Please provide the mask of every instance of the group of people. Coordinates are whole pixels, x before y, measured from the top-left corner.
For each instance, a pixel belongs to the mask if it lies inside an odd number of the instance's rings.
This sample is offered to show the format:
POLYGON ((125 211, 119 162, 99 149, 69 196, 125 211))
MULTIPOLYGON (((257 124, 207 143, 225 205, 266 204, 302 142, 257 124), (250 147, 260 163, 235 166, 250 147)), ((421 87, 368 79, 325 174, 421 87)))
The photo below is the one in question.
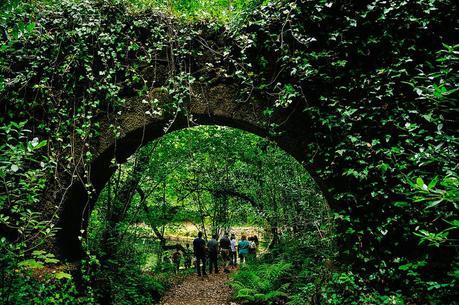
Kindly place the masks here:
POLYGON ((206 270, 207 260, 208 264, 209 273, 213 272, 218 273, 219 269, 218 258, 221 256, 223 268, 224 272, 229 272, 230 267, 235 268, 237 265, 238 256, 241 264, 245 262, 248 258, 256 256, 257 250, 259 244, 258 237, 254 236, 247 239, 247 235, 242 235, 238 243, 234 234, 229 237, 227 232, 219 241, 217 234, 212 235, 212 237, 207 243, 203 238, 203 233, 199 231, 197 238, 194 239, 193 244, 193 251, 195 258, 195 265, 198 276, 207 275, 206 270))
MULTIPOLYGON (((245 263, 246 260, 256 256, 259 243, 257 235, 248 238, 244 234, 237 243, 235 233, 230 236, 227 232, 219 241, 215 233, 207 243, 203 238, 203 233, 199 232, 197 237, 193 242, 193 251, 191 251, 189 244, 186 244, 186 248, 183 250, 184 264, 185 269, 189 269, 192 264, 192 257, 195 256, 195 265, 198 276, 207 275, 206 268, 208 264, 209 273, 219 273, 219 257, 221 260, 224 272, 229 272, 229 268, 236 268, 238 257, 241 264, 245 263)), ((172 253, 172 261, 175 267, 176 274, 179 271, 182 254, 179 248, 172 253)))

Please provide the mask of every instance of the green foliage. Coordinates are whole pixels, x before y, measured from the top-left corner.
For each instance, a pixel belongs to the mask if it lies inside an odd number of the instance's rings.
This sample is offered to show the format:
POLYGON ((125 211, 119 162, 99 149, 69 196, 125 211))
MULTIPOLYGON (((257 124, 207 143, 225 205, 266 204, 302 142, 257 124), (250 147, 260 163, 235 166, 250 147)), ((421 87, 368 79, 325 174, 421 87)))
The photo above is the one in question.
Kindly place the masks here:
POLYGON ((96 305, 95 300, 88 295, 83 296, 77 291, 75 283, 70 274, 64 271, 59 271, 52 273, 42 272, 38 269, 44 268, 44 261, 52 260, 54 264, 54 260, 50 254, 39 251, 34 254, 35 259, 29 259, 18 262, 16 257, 10 253, 1 253, 0 260, 2 285, 0 288, 0 300, 2 304, 29 305, 96 305))
POLYGON ((342 304, 385 304, 404 305, 406 303, 401 295, 394 293, 390 293, 389 295, 381 294, 366 287, 359 277, 351 272, 338 272, 333 273, 328 286, 321 288, 321 295, 324 301, 324 304, 331 304, 335 305, 342 304))
MULTIPOLYGON (((49 266, 54 264, 59 263, 59 260, 55 258, 54 254, 50 253, 46 253, 45 251, 40 250, 36 250, 32 252, 31 258, 24 260, 20 261, 18 264, 19 267, 23 267, 25 269, 41 269, 45 267, 45 264, 49 266)), ((60 272, 54 275, 58 279, 67 278, 71 278, 70 274, 64 272, 60 272)))
MULTIPOLYGON (((34 139, 20 140, 22 127, 13 127, 17 134, 9 138, 12 148, 2 145, 1 219, 10 240, 43 241, 30 238, 36 226, 44 236, 54 230, 54 221, 44 224, 34 208, 44 185, 40 162, 81 181, 90 195, 94 193, 90 180, 90 163, 97 148, 101 117, 109 118, 108 128, 116 138, 122 136, 119 119, 128 98, 141 97, 155 109, 148 114, 166 113, 167 117, 187 113, 191 82, 211 83, 219 79, 238 88, 241 102, 264 106, 265 123, 273 137, 284 134, 298 137, 298 143, 306 143, 297 150, 317 179, 337 213, 341 260, 352 265, 352 279, 335 278, 341 286, 351 288, 362 281, 381 290, 392 289, 417 300, 448 304, 454 300, 454 286, 457 275, 457 246, 454 241, 457 230, 457 132, 457 26, 458 4, 454 1, 349 1, 345 2, 307 1, 270 1, 245 11, 229 29, 213 21, 185 25, 162 14, 128 9, 124 2, 108 1, 67 1, 35 7, 8 0, 1 8, 2 46, 0 50, 0 95, 5 125, 28 120, 27 127, 39 139, 47 139, 47 153, 42 149, 29 152, 27 143, 34 139), (170 105, 161 106, 147 98, 151 88, 167 90, 175 98, 170 105), (147 73, 145 67, 159 66, 169 80, 159 79, 156 73, 147 73), (276 121, 285 112, 292 113, 291 120, 276 121), (434 180, 444 181, 444 185, 428 185, 434 180), (8 202, 6 188, 15 196, 8 202), (14 162, 28 159, 20 166, 14 162), (34 225, 25 225, 30 219, 34 225)), ((202 1, 172 1, 176 9, 198 15, 202 1)), ((43 219, 54 219, 55 207, 50 207, 43 219)))
MULTIPOLYGON (((101 258, 102 270, 96 277, 106 284, 96 291, 102 295, 110 294, 116 305, 124 298, 136 303, 145 301, 135 295, 148 295, 148 290, 162 294, 163 290, 146 285, 147 281, 135 276, 152 270, 155 276, 162 274, 169 275, 174 271, 174 266, 170 261, 170 253, 161 250, 165 243, 162 238, 185 224, 192 224, 186 243, 190 242, 198 229, 208 233, 228 231, 238 225, 264 226, 267 239, 275 239, 270 234, 275 227, 277 233, 276 239, 283 239, 290 229, 303 248, 320 256, 334 255, 334 245, 330 215, 327 207, 315 184, 301 165, 267 140, 238 129, 210 126, 201 126, 171 133, 154 142, 143 147, 125 163, 117 165, 117 171, 102 192, 92 213, 88 230, 87 246, 89 251, 101 258)), ((239 293, 247 299, 270 301, 287 298, 283 290, 271 290, 270 285, 281 286, 279 282, 289 270, 292 265, 279 263, 274 265, 266 264, 251 281, 251 286, 242 286, 239 293)), ((237 277, 245 277, 242 271, 237 277)), ((281 258, 280 253, 272 253, 281 258)))
POLYGON ((51 236, 55 230, 54 226, 42 215, 36 211, 46 183, 46 176, 50 169, 49 160, 43 152, 47 144, 47 140, 41 140, 37 137, 34 137, 32 131, 25 127, 28 122, 24 121, 19 123, 11 122, 0 126, 0 134, 4 140, 0 147, 0 177, 1 181, 0 196, 0 225, 5 231, 10 233, 10 238, 15 240, 18 245, 27 239, 29 247, 35 247, 41 242, 42 238, 51 236), (36 234, 35 239, 31 240, 29 235, 36 234))
POLYGON ((420 203, 425 205, 426 214, 441 215, 442 223, 429 225, 431 231, 433 229, 437 232, 430 232, 424 228, 420 228, 419 231, 414 233, 416 236, 420 237, 420 244, 425 243, 438 247, 442 244, 446 244, 450 246, 456 246, 457 244, 454 239, 449 238, 450 235, 456 234, 459 227, 459 221, 457 217, 459 194, 458 190, 459 184, 457 176, 453 173, 447 176, 438 184, 439 180, 437 176, 426 185, 422 178, 418 177, 415 183, 409 182, 414 191, 412 197, 414 203, 420 203), (457 212, 449 212, 454 209, 457 212))
POLYGON ((111 267, 117 268, 113 270, 106 269, 100 270, 97 274, 95 280, 100 285, 96 287, 95 293, 99 295, 99 300, 100 304, 106 303, 124 305, 136 304, 134 305, 149 304, 158 301, 160 296, 164 293, 166 288, 171 284, 163 274, 162 278, 154 275, 141 273, 132 262, 127 262, 117 259, 117 261, 112 263, 111 267))
MULTIPOLYGON (((450 275, 457 259, 457 251, 446 242, 437 249, 425 248, 416 235, 427 235, 432 240, 445 240, 446 231, 453 227, 441 219, 447 218, 453 224, 457 201, 427 209, 419 202, 411 203, 412 189, 407 181, 422 177, 430 182, 435 177, 457 176, 457 131, 454 126, 457 119, 457 51, 453 31, 446 30, 459 7, 451 1, 411 1, 359 3, 346 4, 320 1, 292 2, 275 1, 253 11, 232 36, 238 42, 237 58, 245 62, 235 74, 245 86, 245 96, 257 101, 274 96, 280 107, 269 108, 265 113, 274 119, 282 111, 282 105, 288 95, 297 94, 292 105, 302 105, 305 141, 310 141, 304 157, 325 185, 336 206, 342 261, 352 261, 355 272, 362 272, 362 277, 376 287, 393 287, 414 298, 435 296, 448 304, 454 291, 425 294, 427 283, 448 281, 454 285, 454 280, 450 275), (425 260, 428 264, 420 269, 416 277, 408 277, 397 268, 409 261, 425 260)), ((279 133, 286 132, 281 123, 279 133)))
POLYGON ((305 234, 293 234, 285 232, 276 246, 268 253, 263 254, 257 259, 244 266, 232 276, 233 280, 230 284, 235 290, 237 298, 248 301, 255 301, 261 304, 290 304, 294 305, 307 304, 315 305, 323 302, 327 305, 328 297, 323 299, 320 291, 332 283, 331 276, 336 254, 330 244, 333 239, 326 231, 325 227, 316 228, 316 232, 310 231, 304 231, 305 234), (322 234, 315 234, 320 230, 324 230, 322 234))
POLYGON ((327 304, 331 305, 384 304, 407 304, 405 298, 401 294, 389 291, 380 292, 367 285, 364 279, 351 271, 339 271, 330 260, 331 256, 325 257, 318 256, 290 237, 285 239, 269 254, 265 255, 259 260, 254 261, 243 267, 233 275, 230 284, 235 290, 235 298, 244 301, 248 304, 275 304, 306 305, 327 304), (281 258, 280 262, 275 260, 281 258))
POLYGON ((262 0, 174 0, 170 1, 166 0, 128 0, 126 1, 132 5, 132 9, 136 10, 148 8, 158 9, 162 11, 166 11, 172 14, 190 21, 215 20, 219 22, 225 23, 233 21, 242 12, 253 8, 262 3, 262 0))
MULTIPOLYGON (((7 27, 2 28, 3 39, 0 48, 2 50, 9 48, 11 44, 25 36, 29 33, 33 31, 35 27, 35 23, 28 20, 30 18, 24 18, 26 19, 18 22, 7 27)), ((4 25, 8 23, 15 15, 22 15, 26 17, 29 12, 31 6, 28 1, 12 0, 7 0, 0 3, 0 24, 4 25)))
POLYGON ((251 304, 275 304, 280 300, 284 299, 288 296, 285 291, 288 285, 283 285, 285 277, 288 275, 292 268, 291 263, 280 261, 276 263, 259 264, 253 261, 251 264, 244 266, 236 273, 232 276, 232 280, 229 284, 235 291, 235 298, 238 300, 248 302, 251 304))

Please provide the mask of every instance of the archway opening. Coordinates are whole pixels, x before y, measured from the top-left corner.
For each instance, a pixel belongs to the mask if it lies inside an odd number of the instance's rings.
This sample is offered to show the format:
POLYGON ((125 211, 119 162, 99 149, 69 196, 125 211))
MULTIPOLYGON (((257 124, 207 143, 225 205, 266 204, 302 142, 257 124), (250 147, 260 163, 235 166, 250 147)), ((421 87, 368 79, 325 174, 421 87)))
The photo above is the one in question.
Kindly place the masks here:
MULTIPOLYGON (((314 270, 315 275, 326 272, 326 266, 332 259, 335 251, 332 215, 325 199, 315 182, 300 163, 272 142, 248 132, 239 129, 217 126, 199 126, 169 133, 141 147, 122 164, 112 160, 113 173, 98 197, 90 216, 85 241, 86 250, 94 254, 104 270, 97 281, 105 302, 113 302, 126 297, 126 289, 120 289, 119 285, 126 285, 125 277, 145 277, 162 287, 167 286, 161 279, 175 268, 176 256, 179 255, 179 272, 191 272, 193 241, 200 230, 207 243, 215 234, 221 242, 222 236, 234 236, 238 243, 245 236, 256 244, 255 256, 263 257, 265 261, 264 268, 282 268, 279 278, 289 272, 292 278, 298 275, 299 270, 314 270)), ((246 298, 263 292, 260 287, 250 287, 253 291, 246 298)), ((139 278, 132 289, 139 289, 139 278)), ((225 262, 220 259, 219 267, 224 268, 225 262)), ((162 289, 153 290, 160 294, 162 289)))
MULTIPOLYGON (((91 166, 86 173, 89 179, 89 193, 88 185, 84 185, 84 181, 78 180, 73 181, 62 197, 61 209, 58 225, 60 229, 57 233, 54 245, 60 256, 69 261, 78 261, 85 255, 81 244, 81 237, 88 224, 89 215, 96 203, 97 198, 116 170, 118 164, 123 164, 142 147, 172 132, 190 128, 194 126, 224 126, 237 129, 260 137, 273 139, 271 144, 278 147, 298 162, 303 162, 304 154, 308 142, 299 139, 307 123, 295 118, 299 115, 296 111, 288 114, 289 120, 283 121, 283 126, 287 131, 280 134, 271 135, 268 131, 272 129, 263 119, 259 108, 249 105, 241 105, 233 99, 233 87, 217 86, 208 92, 205 100, 197 99, 192 102, 187 110, 187 115, 180 114, 170 117, 156 117, 149 114, 152 107, 134 99, 128 108, 120 115, 101 120, 100 125, 108 127, 98 137, 94 150, 91 166), (116 122, 118 132, 114 133, 109 127, 112 122, 116 122)), ((328 187, 314 175, 314 179, 330 205, 330 196, 327 192, 328 187)), ((163 100, 168 98, 159 91, 154 94, 155 99, 163 100)), ((314 174, 313 170, 308 173, 314 174)))

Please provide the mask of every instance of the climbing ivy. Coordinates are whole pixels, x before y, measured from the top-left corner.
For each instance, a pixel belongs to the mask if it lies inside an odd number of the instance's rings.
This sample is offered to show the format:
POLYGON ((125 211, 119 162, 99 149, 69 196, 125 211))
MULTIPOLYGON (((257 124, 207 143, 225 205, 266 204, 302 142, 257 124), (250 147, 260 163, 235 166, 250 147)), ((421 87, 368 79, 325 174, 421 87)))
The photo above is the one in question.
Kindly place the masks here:
MULTIPOLYGON (((35 154, 41 156, 30 167, 43 162, 56 173, 53 177, 64 190, 77 179, 83 182, 91 195, 94 191, 90 182, 91 162, 101 128, 110 128, 115 136, 120 136, 120 117, 132 98, 142 98, 156 110, 186 116, 186 104, 193 93, 192 84, 198 82, 205 84, 217 80, 239 86, 239 102, 262 105, 273 136, 295 133, 306 145, 301 158, 323 187, 339 221, 341 260, 369 284, 380 290, 391 289, 420 300, 447 304, 453 299, 457 276, 457 177, 457 63, 457 3, 448 0, 335 2, 321 1, 269 1, 249 9, 230 25, 215 21, 189 23, 154 11, 149 7, 137 10, 120 1, 67 1, 10 7, 1 15, 2 43, 0 50, 0 84, 2 124, 9 126, 25 121, 31 137, 47 143, 46 154, 37 149, 35 154), (148 99, 150 89, 165 88, 172 98, 169 105, 160 105, 148 99), (278 120, 287 112, 294 113, 288 121, 278 120), (108 118, 109 126, 99 126, 102 117, 108 118)), ((10 178, 2 184, 2 197, 8 184, 19 185, 17 180, 10 178)), ((12 140, 16 148, 27 147, 27 141, 12 140)), ((49 207, 44 219, 54 214, 60 207, 49 207)), ((16 177, 12 163, 5 177, 16 177)), ((15 220, 6 220, 2 215, 2 227, 15 220)), ((6 215, 7 206, 2 202, 1 214, 6 215)))
POLYGON ((348 254, 356 269, 366 275, 367 279, 380 285, 391 283, 415 297, 423 290, 438 291, 439 295, 448 296, 441 282, 449 282, 452 288, 456 280, 450 272, 457 253, 450 247, 431 248, 423 246, 428 231, 419 228, 424 224, 431 224, 439 234, 458 234, 452 222, 436 221, 455 214, 457 199, 453 194, 452 204, 443 203, 441 208, 427 208, 419 204, 424 199, 410 200, 411 188, 418 189, 411 181, 418 179, 441 179, 457 175, 457 134, 453 126, 456 120, 457 79, 457 47, 451 31, 454 26, 447 14, 457 11, 457 4, 437 1, 419 2, 400 1, 390 3, 381 1, 349 4, 320 1, 272 2, 253 12, 231 36, 238 42, 237 57, 243 60, 245 70, 238 70, 250 82, 247 91, 254 99, 261 100, 275 96, 275 109, 268 112, 275 117, 276 109, 296 105, 303 110, 305 124, 295 128, 303 128, 304 138, 310 142, 304 158, 327 186, 341 221, 343 259, 348 254), (426 262, 413 276, 405 277, 398 271, 401 265, 412 261, 426 262))

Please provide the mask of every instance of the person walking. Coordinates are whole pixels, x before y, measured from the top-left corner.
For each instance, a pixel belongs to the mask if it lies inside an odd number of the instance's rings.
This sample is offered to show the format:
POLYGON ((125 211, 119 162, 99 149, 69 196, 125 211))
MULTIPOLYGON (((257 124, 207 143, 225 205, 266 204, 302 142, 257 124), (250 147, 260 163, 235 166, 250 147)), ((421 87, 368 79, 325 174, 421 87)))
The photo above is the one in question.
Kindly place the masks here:
POLYGON ((198 232, 198 237, 194 239, 193 243, 193 247, 194 253, 196 260, 196 267, 197 275, 199 276, 203 275, 207 275, 206 270, 206 243, 204 239, 202 239, 203 232, 198 232), (202 270, 201 267, 201 262, 202 264, 202 270))
POLYGON ((213 269, 217 275, 218 271, 218 240, 217 242, 218 237, 216 234, 212 234, 212 238, 207 244, 208 251, 209 257, 209 273, 211 274, 213 269))
POLYGON ((175 251, 172 255, 172 260, 175 267, 175 274, 178 274, 179 272, 180 266, 181 254, 178 247, 177 247, 175 251))
POLYGON ((257 235, 254 235, 253 238, 254 243, 255 242, 257 248, 258 250, 259 244, 259 240, 257 235))
POLYGON ((224 272, 227 273, 229 273, 228 264, 229 266, 230 254, 231 242, 228 236, 228 233, 225 233, 223 237, 221 238, 220 242, 220 246, 223 263, 224 272))
POLYGON ((241 266, 244 262, 246 262, 247 255, 249 254, 249 243, 247 240, 247 239, 246 235, 242 235, 241 239, 238 244, 238 252, 241 266))
POLYGON ((253 260, 256 256, 257 246, 254 237, 249 237, 248 242, 249 240, 249 254, 248 256, 250 260, 253 260))
POLYGON ((192 259, 192 253, 190 249, 190 244, 188 243, 187 242, 186 247, 184 254, 184 265, 185 269, 189 269, 191 267, 192 259))
POLYGON ((237 265, 237 244, 235 234, 231 234, 230 244, 231 252, 231 265, 234 269, 237 265))

